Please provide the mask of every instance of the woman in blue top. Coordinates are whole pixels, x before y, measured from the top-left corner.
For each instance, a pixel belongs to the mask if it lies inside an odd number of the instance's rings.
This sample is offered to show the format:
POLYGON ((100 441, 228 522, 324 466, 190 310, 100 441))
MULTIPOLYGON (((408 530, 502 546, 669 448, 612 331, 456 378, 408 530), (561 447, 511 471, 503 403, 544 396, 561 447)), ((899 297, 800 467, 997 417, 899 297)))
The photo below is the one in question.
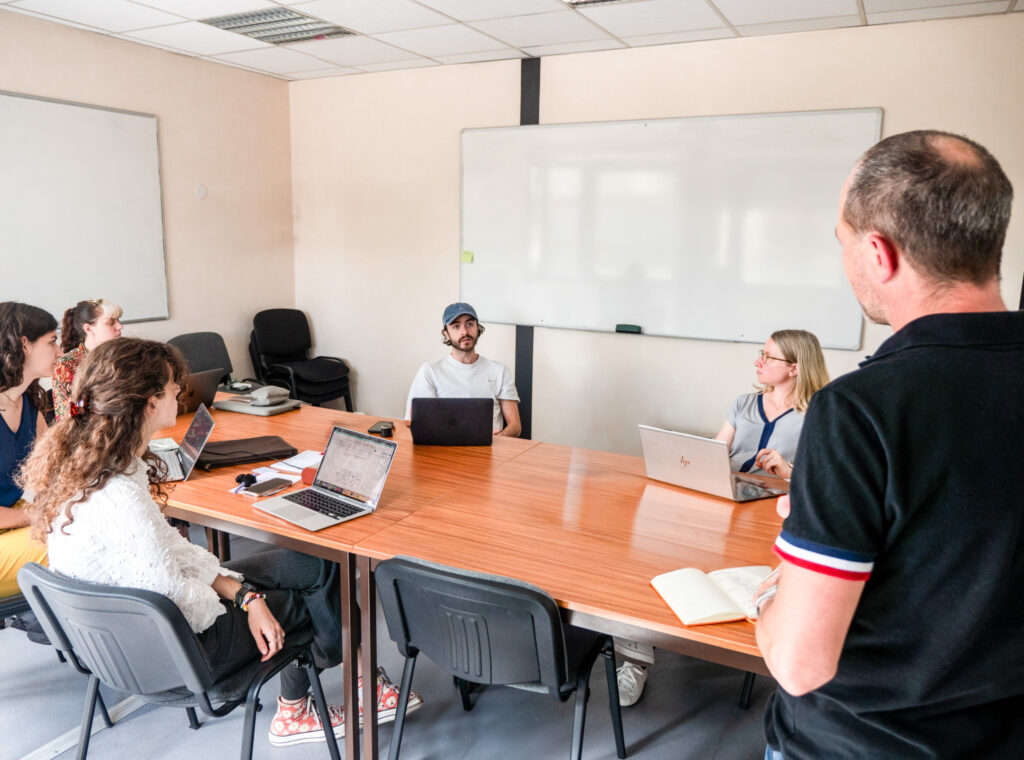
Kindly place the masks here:
POLYGON ((754 364, 757 374, 757 391, 738 397, 729 412, 726 423, 715 437, 729 444, 732 470, 742 472, 764 472, 786 478, 790 476, 805 412, 811 396, 830 381, 818 339, 811 333, 801 330, 781 330, 772 334, 759 352, 754 364))
POLYGON ((13 481, 15 474, 33 446, 38 426, 45 426, 42 415, 47 406, 47 396, 38 381, 51 376, 60 353, 57 345, 56 320, 45 310, 21 303, 3 302, 0 306, 0 598, 18 593, 16 575, 19 568, 28 562, 45 562, 46 546, 31 539, 28 516, 23 509, 22 489, 13 481))

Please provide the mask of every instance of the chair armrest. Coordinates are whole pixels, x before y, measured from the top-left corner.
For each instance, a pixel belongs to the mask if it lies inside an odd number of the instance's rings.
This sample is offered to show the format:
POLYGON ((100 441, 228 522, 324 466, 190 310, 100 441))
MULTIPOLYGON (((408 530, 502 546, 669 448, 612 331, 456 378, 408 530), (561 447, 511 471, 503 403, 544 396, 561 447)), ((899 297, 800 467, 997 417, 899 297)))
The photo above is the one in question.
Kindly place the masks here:
POLYGON ((271 377, 271 373, 284 373, 286 379, 288 383, 291 398, 298 399, 298 394, 294 370, 290 366, 283 364, 272 364, 267 366, 267 374, 268 384, 270 384, 271 377))

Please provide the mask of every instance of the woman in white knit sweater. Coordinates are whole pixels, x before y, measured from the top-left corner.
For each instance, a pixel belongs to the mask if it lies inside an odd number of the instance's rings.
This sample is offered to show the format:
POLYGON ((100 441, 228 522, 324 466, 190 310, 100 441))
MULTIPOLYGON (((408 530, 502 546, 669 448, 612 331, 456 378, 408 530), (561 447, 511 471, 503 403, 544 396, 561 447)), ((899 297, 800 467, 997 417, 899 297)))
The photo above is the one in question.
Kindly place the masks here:
MULTIPOLYGON (((48 542, 51 569, 84 581, 154 590, 170 598, 181 610, 207 654, 216 678, 226 676, 256 659, 267 660, 280 650, 288 631, 311 625, 314 635, 314 657, 319 668, 337 665, 341 658, 339 573, 336 564, 284 550, 272 550, 222 567, 213 555, 182 538, 165 520, 159 508, 167 501, 161 484, 167 468, 147 447, 155 431, 173 424, 186 367, 179 353, 168 344, 128 338, 106 343, 91 351, 79 370, 72 396, 71 415, 50 429, 37 444, 21 474, 23 486, 37 494, 30 513, 36 534, 48 542)), ((288 668, 281 672, 281 694, 269 741, 277 745, 325 739, 311 696, 307 676, 301 668, 288 668)), ((341 710, 330 706, 334 734, 344 734, 341 710)))

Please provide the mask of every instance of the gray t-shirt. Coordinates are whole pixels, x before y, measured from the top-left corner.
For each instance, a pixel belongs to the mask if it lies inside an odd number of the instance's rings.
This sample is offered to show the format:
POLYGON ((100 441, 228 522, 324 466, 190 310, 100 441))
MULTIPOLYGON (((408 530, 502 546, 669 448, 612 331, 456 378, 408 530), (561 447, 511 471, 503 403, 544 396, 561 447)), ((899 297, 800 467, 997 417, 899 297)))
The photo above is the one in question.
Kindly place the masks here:
POLYGON ((795 456, 800 433, 805 415, 792 409, 771 422, 766 419, 759 392, 739 396, 728 413, 727 420, 736 432, 730 451, 731 469, 757 473, 765 473, 751 461, 757 452, 764 448, 777 449, 784 459, 791 462, 795 456))

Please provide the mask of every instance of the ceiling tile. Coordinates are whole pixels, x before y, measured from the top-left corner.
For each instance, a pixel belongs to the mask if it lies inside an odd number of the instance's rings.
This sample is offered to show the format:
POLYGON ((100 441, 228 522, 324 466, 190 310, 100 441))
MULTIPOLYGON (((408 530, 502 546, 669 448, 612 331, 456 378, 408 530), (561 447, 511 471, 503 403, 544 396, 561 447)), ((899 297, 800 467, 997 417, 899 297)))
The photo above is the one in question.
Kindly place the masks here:
POLYGON ((858 15, 815 19, 808 19, 748 25, 739 25, 735 28, 744 36, 753 36, 778 34, 860 26, 861 22, 858 15))
POLYGON ((606 39, 607 35, 600 29, 581 16, 571 11, 564 11, 473 22, 472 26, 505 42, 511 46, 521 48, 562 43, 606 39))
POLYGON ((266 0, 138 0, 140 3, 190 19, 203 19, 240 13, 274 7, 278 7, 276 3, 266 0))
POLYGON ((324 61, 302 53, 285 48, 276 47, 221 54, 210 60, 225 61, 276 74, 288 74, 301 71, 315 70, 324 68, 324 61))
POLYGON ((340 67, 326 69, 322 69, 314 71, 297 72, 287 75, 288 78, 293 80, 308 79, 315 79, 363 73, 359 69, 340 67))
POLYGON ((419 54, 433 58, 448 55, 505 49, 507 46, 482 33, 459 24, 451 24, 446 26, 386 33, 375 35, 376 39, 419 54))
POLYGON ((976 4, 984 0, 863 0, 866 13, 875 13, 891 11, 912 10, 976 4))
POLYGON ((413 60, 364 65, 359 67, 361 71, 369 73, 381 72, 402 69, 407 69, 420 68, 439 65, 437 62, 423 58, 413 60))
POLYGON ((996 2, 983 2, 968 4, 948 5, 940 7, 922 8, 914 10, 893 11, 872 13, 867 12, 867 20, 869 24, 880 24, 932 19, 962 17, 992 13, 998 13, 1007 9, 1008 5, 1007 0, 1000 0, 996 2))
POLYGON ((609 39, 541 46, 536 46, 524 48, 525 52, 532 56, 538 57, 613 49, 617 49, 626 47, 623 43, 613 39, 609 39))
POLYGON ((327 61, 344 66, 355 66, 403 60, 411 60, 417 58, 415 54, 401 50, 374 39, 358 36, 347 36, 338 38, 298 43, 288 46, 292 49, 310 54, 327 61))
POLYGON ((613 35, 620 37, 646 35, 702 29, 721 28, 725 26, 717 14, 705 3, 681 2, 677 0, 643 0, 643 1, 617 5, 598 5, 578 10, 613 35))
POLYGON ((171 24, 181 21, 180 17, 135 4, 126 0, 90 0, 86 3, 81 0, 20 0, 10 6, 24 9, 112 32, 121 32, 166 24, 171 24))
POLYGON ((432 26, 452 23, 451 19, 410 0, 316 0, 294 8, 297 11, 336 23, 348 29, 366 34, 371 34, 432 26))
POLYGON ((418 0, 422 4, 428 6, 461 21, 482 20, 565 10, 565 5, 559 0, 418 0))
POLYGON ((127 38, 149 42, 159 45, 202 55, 215 55, 242 50, 271 47, 266 43, 223 30, 195 21, 190 21, 174 25, 136 31, 123 35, 127 38))
POLYGON ((501 51, 492 51, 476 53, 466 53, 460 54, 435 56, 438 61, 445 64, 460 64, 503 60, 527 57, 521 51, 509 48, 501 51))
POLYGON ((700 30, 653 35, 623 38, 624 42, 633 47, 691 42, 735 37, 734 33, 726 27, 721 27, 716 29, 700 30))
POLYGON ((773 0, 769 2, 762 0, 713 0, 714 4, 734 26, 799 20, 812 18, 854 16, 858 15, 857 0, 773 0))

